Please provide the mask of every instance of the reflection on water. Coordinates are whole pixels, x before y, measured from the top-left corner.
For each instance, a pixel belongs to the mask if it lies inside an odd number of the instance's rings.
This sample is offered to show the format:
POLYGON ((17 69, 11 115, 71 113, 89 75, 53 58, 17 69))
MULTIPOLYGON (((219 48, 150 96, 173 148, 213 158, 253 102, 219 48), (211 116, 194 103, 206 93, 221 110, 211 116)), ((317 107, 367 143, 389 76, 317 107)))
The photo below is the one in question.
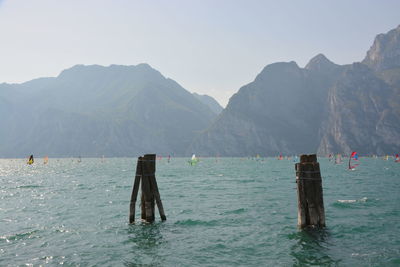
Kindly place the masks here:
POLYGON ((340 260, 335 260, 330 256, 329 245, 330 236, 328 230, 324 229, 312 228, 306 228, 299 231, 290 235, 289 234, 289 239, 298 241, 291 247, 291 256, 293 256, 293 266, 335 266, 339 264, 340 260))
POLYGON ((127 239, 123 242, 131 249, 125 253, 127 255, 124 259, 124 266, 162 266, 164 258, 163 254, 160 250, 161 246, 165 245, 166 241, 163 237, 162 233, 163 225, 164 224, 161 222, 151 224, 145 223, 129 225, 127 231, 127 239))

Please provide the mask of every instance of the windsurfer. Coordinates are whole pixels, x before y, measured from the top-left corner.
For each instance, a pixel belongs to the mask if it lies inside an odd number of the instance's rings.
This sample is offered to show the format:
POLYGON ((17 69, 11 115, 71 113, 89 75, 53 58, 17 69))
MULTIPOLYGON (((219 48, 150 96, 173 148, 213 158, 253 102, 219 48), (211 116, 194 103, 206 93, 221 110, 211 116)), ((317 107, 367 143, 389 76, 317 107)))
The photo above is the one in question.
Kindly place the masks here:
POLYGON ((30 165, 34 163, 34 160, 33 155, 30 155, 30 156, 27 163, 30 165))

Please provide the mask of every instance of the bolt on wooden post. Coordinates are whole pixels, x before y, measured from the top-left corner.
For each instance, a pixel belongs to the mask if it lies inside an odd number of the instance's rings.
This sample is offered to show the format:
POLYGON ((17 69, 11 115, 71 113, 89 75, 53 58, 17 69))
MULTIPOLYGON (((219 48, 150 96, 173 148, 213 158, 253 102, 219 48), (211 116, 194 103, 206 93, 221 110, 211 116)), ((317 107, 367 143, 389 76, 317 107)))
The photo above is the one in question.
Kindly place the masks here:
POLYGON ((148 222, 154 222, 155 218, 155 201, 156 203, 162 220, 165 221, 166 219, 157 184, 155 176, 155 172, 156 154, 147 154, 142 157, 138 158, 135 178, 132 192, 131 196, 130 209, 129 222, 134 224, 135 218, 135 213, 136 201, 139 189, 140 184, 141 182, 141 189, 142 193, 141 198, 141 220, 148 222))
POLYGON ((310 155, 300 155, 300 163, 296 163, 295 167, 296 171, 297 194, 298 198, 298 225, 300 228, 304 228, 308 226, 319 227, 325 227, 325 216, 323 200, 322 180, 321 177, 319 164, 317 161, 317 157, 314 153, 310 155))

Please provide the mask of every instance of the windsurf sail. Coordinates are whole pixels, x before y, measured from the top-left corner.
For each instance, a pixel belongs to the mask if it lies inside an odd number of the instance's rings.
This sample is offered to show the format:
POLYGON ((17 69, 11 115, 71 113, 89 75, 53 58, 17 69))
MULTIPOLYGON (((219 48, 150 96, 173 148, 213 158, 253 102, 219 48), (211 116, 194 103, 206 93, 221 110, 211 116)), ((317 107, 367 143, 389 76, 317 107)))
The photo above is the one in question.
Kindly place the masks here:
POLYGON ((44 159, 43 164, 47 164, 48 162, 48 156, 45 156, 44 159))
POLYGON ((34 162, 33 154, 32 156, 31 154, 28 160, 27 164, 32 165, 34 162))
POLYGON ((354 161, 358 161, 358 156, 357 152, 353 151, 350 156, 349 159, 349 170, 353 170, 360 164, 356 164, 352 165, 352 160, 354 161))
POLYGON ((395 162, 400 162, 400 159, 399 154, 396 154, 395 157, 395 162))
POLYGON ((198 163, 199 159, 197 158, 196 158, 195 154, 193 154, 191 159, 189 160, 189 164, 192 165, 196 165, 198 163))
POLYGON ((342 162, 341 154, 336 154, 335 157, 335 164, 341 164, 342 162))

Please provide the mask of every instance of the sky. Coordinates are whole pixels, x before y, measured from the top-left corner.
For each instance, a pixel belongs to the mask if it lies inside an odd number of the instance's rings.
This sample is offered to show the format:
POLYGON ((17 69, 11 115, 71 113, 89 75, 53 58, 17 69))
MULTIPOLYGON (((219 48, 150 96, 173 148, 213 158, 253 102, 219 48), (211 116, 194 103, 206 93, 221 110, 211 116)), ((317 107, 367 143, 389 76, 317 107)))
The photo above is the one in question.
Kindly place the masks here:
POLYGON ((237 0, 40 0, 0 0, 0 82, 19 83, 42 77, 55 77, 63 70, 78 64, 96 64, 108 66, 112 64, 129 65, 147 63, 167 77, 173 79, 189 91, 212 96, 223 106, 227 104, 230 97, 246 84, 251 83, 266 65, 282 61, 295 61, 303 68, 311 58, 321 52, 336 64, 347 64, 362 60, 377 34, 386 32, 400 25, 400 0, 305 0, 301 1, 237 0))

